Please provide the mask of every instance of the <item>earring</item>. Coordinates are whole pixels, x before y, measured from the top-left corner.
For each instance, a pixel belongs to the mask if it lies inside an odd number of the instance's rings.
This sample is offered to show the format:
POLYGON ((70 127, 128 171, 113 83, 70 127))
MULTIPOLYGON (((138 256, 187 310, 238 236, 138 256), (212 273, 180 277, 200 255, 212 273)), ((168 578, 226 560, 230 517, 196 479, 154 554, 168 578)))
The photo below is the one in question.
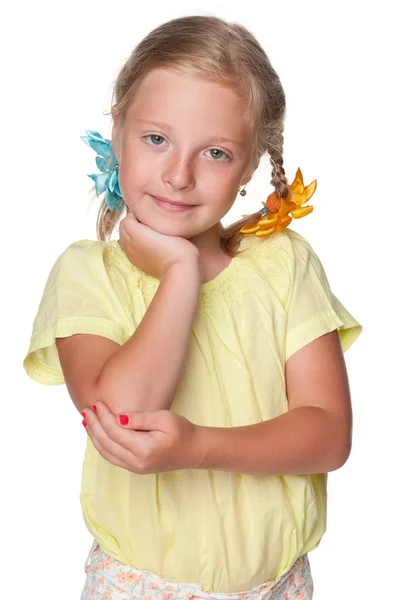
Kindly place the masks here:
POLYGON ((247 186, 244 186, 244 188, 240 191, 240 195, 243 196, 245 196, 247 193, 245 188, 247 186))

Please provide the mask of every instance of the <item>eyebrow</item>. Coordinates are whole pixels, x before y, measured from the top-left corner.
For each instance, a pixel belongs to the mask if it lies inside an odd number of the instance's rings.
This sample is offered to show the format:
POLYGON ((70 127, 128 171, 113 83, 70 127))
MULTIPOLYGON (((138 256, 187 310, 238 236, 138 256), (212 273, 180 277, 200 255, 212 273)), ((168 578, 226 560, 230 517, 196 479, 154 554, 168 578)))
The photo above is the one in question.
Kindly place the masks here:
MULTIPOLYGON (((145 124, 150 125, 154 125, 158 127, 170 130, 172 129, 171 126, 166 123, 162 122, 152 121, 147 120, 138 118, 135 118, 136 121, 145 124)), ((235 145, 241 146, 242 144, 243 143, 233 140, 222 137, 215 137, 210 140, 210 141, 214 143, 225 142, 231 143, 235 145)))

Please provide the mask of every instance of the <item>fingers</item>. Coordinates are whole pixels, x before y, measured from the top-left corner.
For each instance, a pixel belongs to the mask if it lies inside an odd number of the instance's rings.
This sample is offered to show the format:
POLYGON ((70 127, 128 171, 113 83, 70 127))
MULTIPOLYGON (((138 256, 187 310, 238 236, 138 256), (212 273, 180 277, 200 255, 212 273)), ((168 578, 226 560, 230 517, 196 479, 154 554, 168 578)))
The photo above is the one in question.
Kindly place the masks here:
POLYGON ((105 452, 127 464, 132 463, 132 453, 131 449, 133 444, 132 437, 134 433, 127 431, 123 431, 116 423, 116 419, 106 405, 97 401, 97 412, 95 413, 89 409, 85 409, 87 425, 87 430, 94 444, 94 439, 98 443, 105 452))
POLYGON ((142 225, 134 215, 131 211, 121 220, 120 225, 120 234, 125 236, 131 241, 135 237, 135 233, 138 226, 142 225))
POLYGON ((127 217, 125 217, 125 218, 121 220, 119 229, 120 235, 123 238, 131 239, 131 233, 129 229, 128 230, 128 225, 126 221, 127 217))
POLYGON ((128 429, 138 431, 166 431, 171 420, 171 412, 167 410, 158 410, 156 411, 146 411, 124 412, 123 415, 117 415, 117 421, 123 429, 128 429), (127 417, 128 423, 125 418, 120 421, 120 417, 127 417))
POLYGON ((130 470, 129 466, 123 461, 119 459, 105 450, 99 442, 94 436, 89 425, 86 430, 91 440, 93 445, 98 451, 103 458, 109 462, 117 466, 130 470))
POLYGON ((125 221, 125 225, 135 223, 139 223, 138 219, 136 217, 133 212, 128 212, 124 219, 125 221))

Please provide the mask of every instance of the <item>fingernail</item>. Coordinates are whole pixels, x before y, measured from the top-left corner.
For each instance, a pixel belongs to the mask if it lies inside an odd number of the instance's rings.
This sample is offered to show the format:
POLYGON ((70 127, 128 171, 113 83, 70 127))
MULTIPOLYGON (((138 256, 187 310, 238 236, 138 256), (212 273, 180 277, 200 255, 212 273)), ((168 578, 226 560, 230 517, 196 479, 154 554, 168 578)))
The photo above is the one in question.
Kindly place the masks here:
POLYGON ((82 423, 86 429, 87 426, 87 423, 84 419, 82 422, 82 423))
POLYGON ((120 417, 119 417, 121 425, 125 425, 129 422, 129 418, 125 415, 120 415, 120 417))
POLYGON ((81 414, 85 419, 86 417, 86 413, 85 412, 81 412, 81 414))
POLYGON ((98 406, 94 405, 93 406, 94 411, 97 411, 97 407, 98 406))

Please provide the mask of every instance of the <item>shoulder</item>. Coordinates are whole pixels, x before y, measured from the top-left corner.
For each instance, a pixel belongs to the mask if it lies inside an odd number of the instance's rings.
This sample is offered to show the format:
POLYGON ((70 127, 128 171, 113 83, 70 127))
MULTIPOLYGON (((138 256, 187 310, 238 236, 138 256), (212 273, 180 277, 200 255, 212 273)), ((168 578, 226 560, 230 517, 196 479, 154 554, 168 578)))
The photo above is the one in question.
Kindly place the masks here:
POLYGON ((261 238, 253 235, 243 237, 240 248, 243 257, 251 261, 255 269, 261 274, 263 278, 274 291, 282 306, 286 306, 296 281, 302 281, 311 271, 315 276, 324 277, 323 269, 312 247, 307 239, 293 230, 287 228, 281 232, 276 232, 269 237, 261 238))
MULTIPOLYGON (((109 313, 112 306, 114 311, 123 303, 128 304, 129 298, 124 270, 119 264, 111 249, 117 242, 105 242, 98 240, 82 239, 69 244, 56 259, 47 278, 39 308, 39 313, 44 314, 44 319, 48 321, 48 314, 55 312, 64 314, 82 314, 92 306, 92 316, 103 310, 104 314, 109 313)), ((125 310, 121 309, 122 315, 125 310)))
POLYGON ((107 246, 107 243, 100 241, 87 239, 83 239, 74 242, 67 246, 67 248, 59 255, 59 260, 87 260, 94 259, 101 256, 107 246))
POLYGON ((67 276, 89 268, 98 262, 102 255, 102 243, 87 239, 83 239, 72 243, 65 248, 57 257, 54 261, 48 279, 48 284, 62 276, 67 276))
POLYGON ((46 290, 67 289, 70 285, 74 288, 80 285, 89 290, 90 283, 102 286, 108 286, 111 280, 116 281, 124 278, 124 270, 123 259, 118 254, 123 254, 127 260, 122 250, 118 251, 115 246, 119 243, 114 241, 106 242, 100 240, 82 239, 71 243, 59 254, 53 263, 47 279, 46 290))
POLYGON ((244 256, 251 258, 261 265, 267 260, 270 262, 282 263, 287 266, 293 265, 296 261, 308 258, 315 253, 309 241, 304 237, 293 230, 287 228, 281 232, 277 232, 268 237, 263 238, 252 235, 244 237, 241 242, 240 249, 244 256))
POLYGON ((121 253, 127 261, 127 258, 116 241, 107 242, 99 240, 82 239, 69 244, 67 247, 57 258, 54 266, 66 268, 70 267, 75 269, 98 269, 99 265, 106 266, 117 266, 119 262, 124 262, 121 253))
POLYGON ((100 255, 103 251, 106 243, 87 239, 83 239, 71 243, 58 255, 54 262, 54 266, 71 261, 89 260, 90 259, 100 255))

